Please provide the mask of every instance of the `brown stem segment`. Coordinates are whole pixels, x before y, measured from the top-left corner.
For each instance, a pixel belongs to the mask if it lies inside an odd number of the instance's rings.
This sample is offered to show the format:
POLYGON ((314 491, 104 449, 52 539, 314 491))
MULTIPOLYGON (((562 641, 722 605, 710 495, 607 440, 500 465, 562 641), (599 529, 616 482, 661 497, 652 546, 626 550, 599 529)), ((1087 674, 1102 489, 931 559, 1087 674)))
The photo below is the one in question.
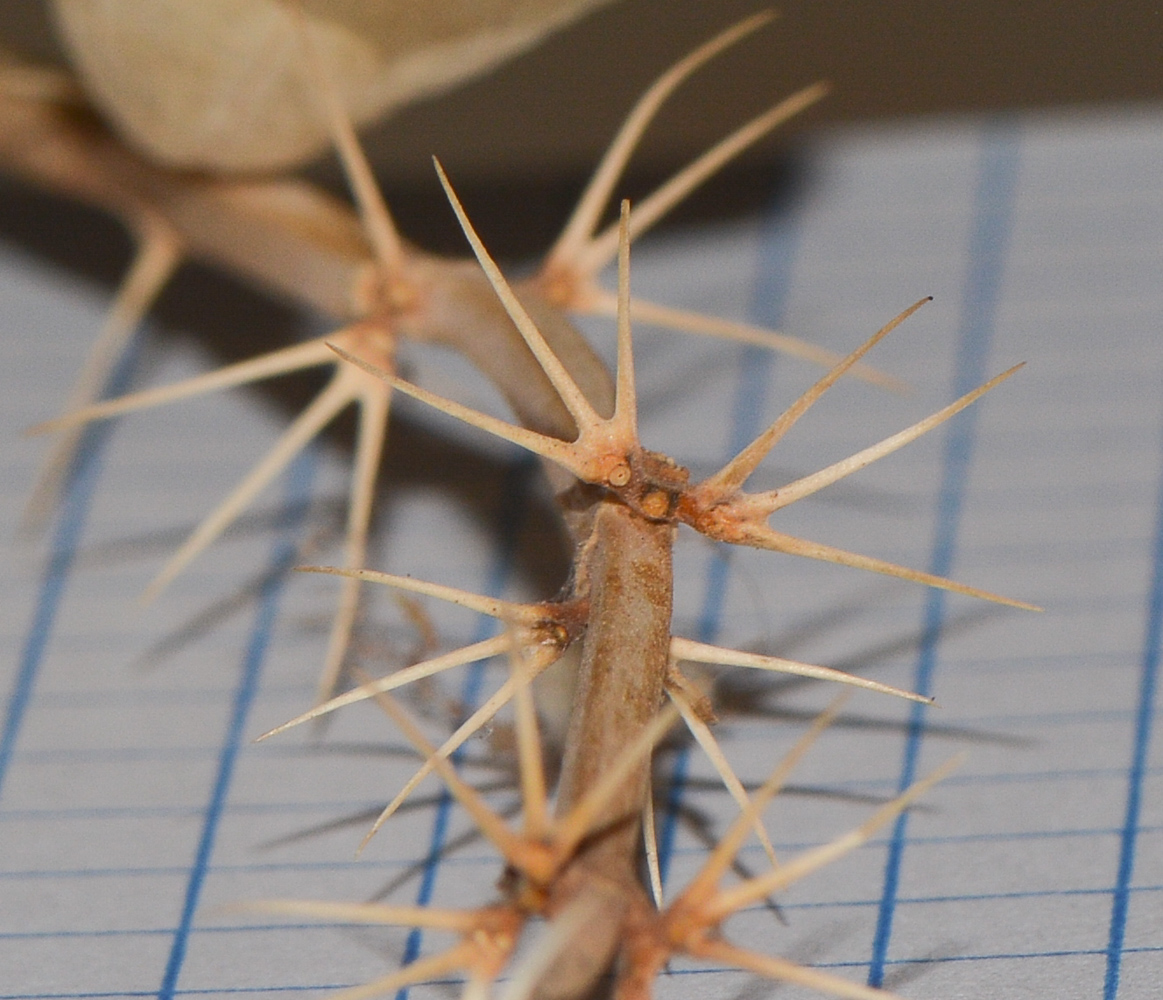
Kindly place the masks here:
MULTIPOLYGON (((672 525, 649 522, 618 502, 600 501, 593 512, 592 533, 583 548, 582 584, 589 587, 590 612, 557 798, 557 816, 564 817, 586 795, 657 715, 664 696, 663 685, 668 665, 672 600, 672 525)), ((608 970, 622 942, 629 910, 652 909, 638 878, 639 820, 650 785, 650 758, 647 754, 609 803, 593 832, 555 886, 553 896, 566 902, 582 891, 593 899, 601 914, 542 978, 534 995, 540 1000, 585 995, 597 979, 608 970)))
MULTIPOLYGON (((669 524, 648 522, 618 502, 602 501, 594 513, 593 532, 584 555, 589 586, 590 612, 558 794, 557 815, 565 816, 622 755, 661 707, 669 654, 672 595, 671 548, 674 528, 669 524)), ((610 805, 610 822, 622 821, 616 834, 599 835, 586 853, 612 877, 616 875, 611 866, 624 865, 635 884, 636 824, 649 783, 649 760, 645 762, 610 805), (629 851, 615 847, 626 840, 634 845, 629 851)))

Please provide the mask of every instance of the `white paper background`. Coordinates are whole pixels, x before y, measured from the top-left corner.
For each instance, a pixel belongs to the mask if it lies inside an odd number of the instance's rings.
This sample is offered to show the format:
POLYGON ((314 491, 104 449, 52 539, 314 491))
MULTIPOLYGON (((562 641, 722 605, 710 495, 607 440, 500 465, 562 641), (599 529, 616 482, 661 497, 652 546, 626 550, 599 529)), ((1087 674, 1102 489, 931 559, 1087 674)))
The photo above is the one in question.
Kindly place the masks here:
MULTIPOLYGON (((953 597, 941 601, 928 727, 917 745, 921 772, 965 748, 970 759, 907 820, 895 895, 884 893, 889 832, 780 897, 787 925, 759 908, 729 922, 731 939, 865 981, 880 915, 892 911, 884 983, 906 997, 1153 998, 1163 977, 1163 791, 1150 681, 1157 666, 1160 489, 1163 412, 1163 120, 1145 111, 1104 118, 1043 118, 832 133, 812 153, 805 196, 786 214, 645 241, 634 254, 634 291, 645 297, 760 322, 778 313, 784 330, 845 351, 922 294, 937 296, 871 359, 917 388, 909 398, 846 382, 803 420, 754 479, 765 488, 816 469, 914 421, 953 397, 960 339, 976 314, 988 375, 1024 360, 1029 365, 969 417, 969 460, 956 518, 940 511, 945 429, 777 517, 776 527, 924 569, 938 537, 949 539, 956 578, 1046 606, 1035 616, 953 597), (1000 268, 984 293, 967 293, 974 230, 993 195, 980 189, 982 169, 1006 142, 1016 186, 995 205, 1005 238, 991 249, 1000 268), (1131 848, 1125 922, 1112 903, 1131 848)), ((121 420, 101 451, 79 541, 51 623, 38 625, 47 552, 10 549, 3 562, 3 678, 10 749, 0 787, 0 1000, 158 995, 195 994, 315 995, 391 972, 404 949, 406 933, 241 917, 221 905, 262 896, 415 900, 436 810, 421 806, 398 815, 357 862, 352 854, 370 818, 415 766, 388 724, 367 706, 338 718, 321 744, 298 732, 257 748, 243 740, 217 817, 189 935, 178 933, 246 652, 258 633, 269 640, 242 731, 247 739, 306 707, 323 651, 333 581, 295 576, 284 582, 270 630, 255 625, 260 606, 249 598, 188 641, 175 644, 182 628, 262 575, 275 549, 305 537, 277 532, 285 484, 259 501, 260 517, 208 552, 147 612, 133 602, 168 550, 272 441, 281 418, 254 397, 235 392, 121 420)), ((910 585, 764 552, 731 552, 719 595, 710 547, 688 535, 678 545, 677 632, 854 670, 893 684, 914 685, 929 594, 910 585)), ((644 441, 707 474, 729 455, 734 435, 767 422, 816 376, 806 365, 644 328, 637 335, 644 441)), ((14 251, 3 252, 0 294, 3 460, 1 529, 11 538, 43 444, 17 439, 17 429, 54 412, 106 305, 92 290, 14 251)), ((900 783, 909 707, 862 692, 805 762, 768 816, 771 835, 785 855, 855 826, 900 783)), ((506 566, 494 493, 484 513, 417 485, 393 496, 378 566, 471 589, 549 597, 506 566)), ((739 678, 718 732, 744 781, 759 782, 831 694, 823 685, 739 678)), ((443 906, 488 901, 501 867, 485 843, 469 837, 436 865, 432 901, 443 906)), ((676 961, 661 997, 801 994, 676 961)), ((692 750, 680 801, 718 831, 732 811, 707 762, 692 750)), ((369 666, 403 654, 414 640, 392 600, 377 594, 364 648, 369 666)), ((504 753, 478 739, 464 773, 496 788, 497 806, 515 802, 504 753)), ((417 378, 470 401, 483 398, 460 366, 412 354, 417 378)), ((697 867, 706 845, 679 822, 670 859, 670 891, 697 867)), ((319 450, 310 495, 333 499, 344 487, 342 456, 319 450)), ((473 616, 427 604, 445 645, 479 636, 473 616)), ((201 370, 202 359, 177 352, 154 359, 156 383, 201 370)), ((471 830, 463 813, 451 811, 448 840, 471 830)), ((444 699, 459 698, 461 673, 443 685, 444 699)), ((742 857, 756 871, 763 857, 752 842, 742 857)), ((434 735, 445 707, 431 706, 434 735)))

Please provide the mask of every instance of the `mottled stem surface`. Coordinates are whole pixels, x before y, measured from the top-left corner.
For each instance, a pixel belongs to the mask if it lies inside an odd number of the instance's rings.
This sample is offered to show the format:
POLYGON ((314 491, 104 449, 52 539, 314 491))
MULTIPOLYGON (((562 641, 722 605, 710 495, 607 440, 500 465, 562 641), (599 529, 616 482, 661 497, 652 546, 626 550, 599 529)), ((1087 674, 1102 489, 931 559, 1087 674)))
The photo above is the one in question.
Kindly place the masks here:
MULTIPOLYGON (((589 587, 590 613, 558 790, 557 814, 563 818, 626 752, 645 727, 659 714, 668 662, 673 587, 671 553, 674 529, 670 524, 651 523, 616 501, 602 500, 594 512, 591 535, 583 545, 582 584, 589 587)), ((580 892, 588 896, 600 915, 545 974, 535 995, 540 1000, 584 996, 610 967, 633 919, 630 911, 652 911, 638 875, 641 815, 651 781, 650 754, 646 754, 609 802, 604 813, 559 882, 554 895, 574 901, 580 892)))

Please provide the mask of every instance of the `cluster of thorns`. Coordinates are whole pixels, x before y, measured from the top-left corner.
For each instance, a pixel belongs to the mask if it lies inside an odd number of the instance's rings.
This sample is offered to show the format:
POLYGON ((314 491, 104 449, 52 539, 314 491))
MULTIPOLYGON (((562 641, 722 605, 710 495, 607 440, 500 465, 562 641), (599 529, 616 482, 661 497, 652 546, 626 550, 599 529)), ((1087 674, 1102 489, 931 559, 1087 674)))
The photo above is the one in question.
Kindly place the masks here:
MULTIPOLYGON (((948 765, 877 810, 865 823, 834 841, 787 860, 777 859, 760 817, 798 759, 839 710, 839 702, 821 716, 756 793, 748 794, 712 734, 710 700, 680 668, 686 662, 753 668, 833 681, 924 702, 926 698, 838 670, 709 645, 669 635, 669 576, 660 612, 666 632, 653 706, 596 778, 552 799, 532 684, 548 667, 593 641, 603 624, 590 604, 603 566, 595 523, 608 515, 668 544, 681 523, 712 539, 853 566, 1019 607, 1028 606, 958 583, 779 532, 768 524, 769 516, 906 445, 956 414, 1012 374, 1013 368, 909 428, 781 488, 747 493, 743 485, 778 441, 837 380, 848 373, 886 381, 859 363, 865 354, 923 303, 912 306, 846 357, 837 359, 792 339, 630 298, 629 243, 735 154, 824 93, 822 86, 809 87, 737 130, 629 211, 623 201, 619 221, 599 233, 598 222, 637 140, 663 101, 695 69, 767 20, 762 16, 743 22, 693 52, 660 78, 633 109, 538 274, 511 287, 480 241, 439 163, 438 175, 477 259, 480 270, 422 255, 399 237, 332 87, 320 86, 377 267, 353 322, 330 335, 170 386, 76 408, 39 429, 76 428, 93 420, 313 366, 334 364, 334 377, 241 484, 189 537, 147 591, 155 595, 216 537, 327 423, 351 403, 360 407, 344 566, 313 569, 341 576, 343 588, 316 705, 263 739, 363 700, 375 699, 424 759, 423 766, 384 810, 364 839, 365 845, 425 777, 434 771, 506 862, 500 902, 465 910, 306 901, 254 903, 265 911, 351 922, 413 926, 451 932, 459 938, 449 949, 338 996, 353 1000, 459 972, 467 975, 466 998, 484 1000, 509 964, 527 922, 548 921, 539 941, 509 974, 503 1000, 583 994, 613 964, 619 998, 643 998, 673 955, 686 955, 852 998, 885 997, 883 992, 807 967, 731 945, 721 934, 722 922, 854 849, 948 771, 948 765), (394 389, 545 459, 570 515, 578 552, 570 583, 556 601, 516 603, 363 568, 374 489, 394 389), (720 471, 694 484, 685 468, 639 443, 630 318, 763 343, 831 364, 828 372, 720 471), (514 425, 435 395, 395 375, 395 349, 400 336, 432 341, 458 301, 485 294, 504 307, 498 323, 545 382, 539 399, 500 383, 522 421, 514 425), (652 752, 680 717, 709 757, 741 811, 690 883, 669 902, 663 899, 649 794, 640 794, 652 752), (495 636, 339 692, 362 581, 378 583, 461 605, 502 623, 495 636), (388 692, 450 668, 507 655, 509 677, 437 748, 388 692), (522 804, 520 823, 513 828, 456 772, 454 752, 511 702, 522 804), (651 895, 639 898, 590 862, 603 840, 641 827, 651 895), (558 318, 566 310, 617 318, 617 364, 613 385, 558 318), (579 980, 568 981, 569 955, 590 928, 606 919, 609 893, 619 894, 616 955, 579 980), (723 886, 742 845, 754 832, 770 858, 770 870, 723 886), (595 276, 617 256, 618 292, 604 291, 595 276)), ((181 240, 162 224, 144 228, 144 244, 121 292, 110 331, 133 328, 184 256, 181 240)), ((99 380, 100 362, 94 362, 87 381, 99 380)), ((622 661, 623 671, 648 668, 622 661)))

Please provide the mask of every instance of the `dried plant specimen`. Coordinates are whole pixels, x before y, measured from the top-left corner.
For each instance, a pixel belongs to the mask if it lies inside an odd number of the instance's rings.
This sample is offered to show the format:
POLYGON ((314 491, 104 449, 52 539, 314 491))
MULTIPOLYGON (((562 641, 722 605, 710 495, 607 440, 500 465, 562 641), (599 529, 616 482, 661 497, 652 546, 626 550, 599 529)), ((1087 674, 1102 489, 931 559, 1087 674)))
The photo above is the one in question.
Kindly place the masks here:
MULTIPOLYGON (((456 969, 469 973, 469 995, 482 997, 507 962, 520 929, 533 917, 549 918, 547 938, 513 975, 512 996, 584 996, 613 968, 618 996, 643 996, 671 954, 692 954, 846 996, 876 996, 879 992, 728 945, 719 937, 720 924, 741 908, 789 884, 857 844, 925 788, 920 784, 850 835, 731 890, 719 889, 719 880, 784 775, 782 768, 753 800, 724 764, 722 778, 741 804, 741 816, 691 885, 668 905, 649 899, 638 875, 639 817, 648 813, 650 750, 680 715, 713 755, 698 689, 681 673, 681 660, 773 669, 887 689, 819 667, 712 647, 671 635, 671 542, 681 523, 713 539, 823 559, 1019 606, 1025 605, 964 585, 781 533, 766 523, 770 515, 907 444, 966 407, 1013 372, 1006 372, 930 417, 844 460, 778 489, 747 494, 743 485, 768 452, 817 399, 913 310, 907 311, 833 368, 725 468, 693 485, 686 470, 638 441, 631 326, 634 315, 700 328, 708 322, 630 299, 629 241, 737 149, 819 94, 812 87, 733 135, 630 213, 624 204, 621 225, 595 235, 599 214, 635 141, 656 107, 684 75, 755 23, 749 22, 702 48, 660 81, 636 109, 537 277, 511 288, 485 250, 445 182, 486 278, 471 264, 436 261, 412 250, 399 238, 368 177, 344 116, 332 110, 375 258, 360 274, 358 314, 336 334, 175 387, 85 409, 56 423, 63 426, 309 365, 335 364, 333 381, 233 495, 208 519, 159 578, 162 584, 203 547, 332 415, 351 402, 361 403, 363 427, 356 461, 342 604, 320 698, 333 693, 354 614, 364 552, 367 519, 391 391, 397 389, 533 452, 557 467, 555 478, 578 553, 568 592, 553 603, 523 606, 493 602, 490 610, 509 627, 504 635, 356 688, 293 720, 303 722, 361 698, 375 697, 504 855, 510 873, 499 901, 476 910, 448 911, 331 906, 339 917, 437 927, 464 935, 451 950, 350 994, 380 992, 456 969), (510 680, 474 717, 478 724, 508 699, 515 699, 524 814, 522 830, 513 832, 455 773, 446 759, 454 745, 431 747, 386 691, 438 670, 508 651, 513 664, 510 680), (397 336, 450 343, 474 359, 508 396, 520 425, 479 414, 398 379, 393 368, 397 336), (552 817, 530 689, 537 674, 571 647, 578 651, 580 670, 552 817), (560 314, 562 308, 616 314, 619 364, 612 380, 560 314), (605 293, 595 283, 596 272, 617 253, 620 257, 618 294, 605 293), (666 697, 677 707, 659 713, 666 697)), ((143 308, 188 239, 163 215, 146 244, 158 260, 132 306, 143 308)), ((484 598, 380 576, 383 581, 486 609, 484 598)), ((234 187, 211 190, 209 201, 238 193, 234 187)), ((323 904, 299 904, 299 912, 329 912, 323 904)), ((272 194, 264 188, 251 207, 272 194)))
MULTIPOLYGON (((411 247, 395 229, 333 88, 322 86, 320 116, 331 122, 356 195, 363 227, 342 207, 299 182, 196 181, 148 166, 103 137, 80 133, 43 101, 23 108, 48 135, 32 131, 14 141, 15 166, 34 169, 50 156, 57 165, 49 179, 120 209, 141 234, 141 251, 119 295, 107 333, 72 398, 75 402, 94 392, 120 339, 138 321, 186 253, 225 263, 348 321, 339 332, 170 386, 78 408, 33 430, 72 430, 98 419, 337 361, 325 340, 391 369, 399 340, 448 346, 466 355, 500 389, 523 424, 540 432, 567 435, 575 431, 573 417, 493 296, 475 263, 437 258, 411 247), (74 175, 97 160, 109 173, 96 179, 74 175)), ((603 210, 639 138, 666 98, 697 68, 770 19, 760 14, 729 29, 673 66, 645 93, 631 112, 538 272, 518 285, 517 293, 539 320, 542 331, 599 410, 612 406, 612 386, 602 364, 566 314, 612 314, 615 299, 598 284, 597 275, 616 255, 616 225, 597 232, 603 210)), ((237 488, 201 524, 156 577, 145 596, 153 597, 217 537, 309 440, 350 403, 360 405, 360 430, 353 470, 344 565, 351 570, 363 566, 374 486, 386 432, 391 388, 354 370, 337 367, 332 381, 237 488)), ((825 87, 813 84, 745 124, 678 173, 638 206, 633 236, 643 232, 732 157, 823 95, 825 87)), ((633 302, 635 317, 681 329, 756 342, 828 365, 836 355, 790 337, 644 301, 633 302)), ((358 607, 358 580, 352 578, 343 587, 319 691, 325 699, 338 684, 358 607)), ((47 510, 70 452, 58 450, 29 506, 32 518, 47 510)), ((893 379, 855 365, 854 374, 893 385, 893 379)))

